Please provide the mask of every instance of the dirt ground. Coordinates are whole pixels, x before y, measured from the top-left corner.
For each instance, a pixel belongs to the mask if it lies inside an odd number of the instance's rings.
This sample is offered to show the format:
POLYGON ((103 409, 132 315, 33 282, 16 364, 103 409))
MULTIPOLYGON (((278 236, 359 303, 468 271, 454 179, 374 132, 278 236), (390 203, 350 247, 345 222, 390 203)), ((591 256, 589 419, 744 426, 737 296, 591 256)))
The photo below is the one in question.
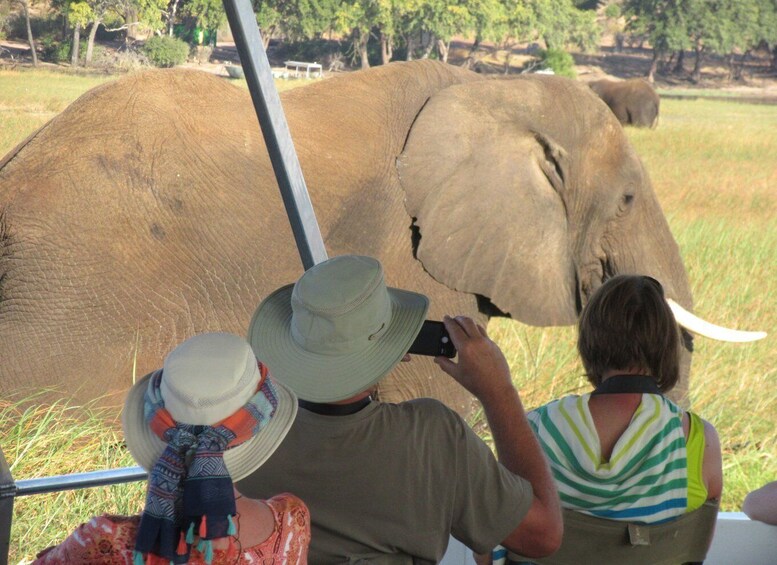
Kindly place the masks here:
MULTIPOLYGON (((690 74, 694 63, 692 54, 686 54, 684 72, 679 74, 655 74, 655 86, 665 92, 675 90, 718 90, 723 95, 735 95, 777 104, 777 72, 772 68, 768 52, 748 58, 742 69, 742 77, 738 80, 730 80, 727 66, 722 58, 708 57, 703 65, 701 79, 698 83, 692 82, 690 74)), ((604 44, 597 53, 573 53, 578 79, 587 81, 603 78, 629 78, 646 76, 650 67, 652 52, 649 48, 625 48, 619 53, 612 47, 604 44)), ((226 66, 239 65, 239 58, 233 43, 218 43, 208 62, 188 61, 185 66, 227 76, 226 66)), ((0 41, 0 69, 32 66, 28 47, 24 42, 0 41)), ((503 74, 507 51, 502 51, 493 46, 486 45, 481 47, 477 54, 476 70, 485 74, 503 74)), ((520 46, 512 49, 508 74, 519 74, 531 65, 536 46, 520 46)), ((456 40, 451 43, 449 63, 459 65, 467 59, 471 44, 465 40, 456 40)), ((39 63, 41 67, 64 72, 98 73, 107 72, 93 69, 72 69, 66 64, 39 63)), ((271 47, 268 55, 273 67, 283 71, 283 61, 275 58, 271 47)), ((324 64, 325 76, 332 75, 324 64)), ((109 44, 103 44, 108 50, 116 47, 109 44)))

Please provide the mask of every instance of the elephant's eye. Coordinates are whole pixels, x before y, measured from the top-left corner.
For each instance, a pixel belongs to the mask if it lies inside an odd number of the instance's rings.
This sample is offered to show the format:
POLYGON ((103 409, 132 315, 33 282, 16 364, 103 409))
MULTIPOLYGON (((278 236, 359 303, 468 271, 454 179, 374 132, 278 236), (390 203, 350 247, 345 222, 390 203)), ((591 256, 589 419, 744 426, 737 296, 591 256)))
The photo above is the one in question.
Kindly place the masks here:
POLYGON ((630 205, 634 199, 634 195, 629 193, 628 193, 623 196, 623 204, 626 205, 630 205))

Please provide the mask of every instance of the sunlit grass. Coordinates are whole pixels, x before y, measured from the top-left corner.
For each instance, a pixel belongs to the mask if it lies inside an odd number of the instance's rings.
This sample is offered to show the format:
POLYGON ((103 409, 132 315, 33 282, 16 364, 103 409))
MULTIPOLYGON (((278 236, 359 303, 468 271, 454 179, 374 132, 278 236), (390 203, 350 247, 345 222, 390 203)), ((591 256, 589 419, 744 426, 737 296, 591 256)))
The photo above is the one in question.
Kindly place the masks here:
MULTIPOLYGON (((135 465, 124 444, 117 422, 117 414, 93 406, 77 407, 60 401, 52 405, 36 404, 34 397, 13 402, 0 399, 0 427, 4 432, 2 448, 15 479, 26 479, 135 465)), ((14 504, 14 516, 9 557, 9 564, 33 559, 36 552, 62 541, 69 531, 92 516, 103 513, 135 514, 142 508, 144 496, 144 483, 136 483, 17 498, 14 504)))
MULTIPOLYGON (((663 100, 659 127, 655 130, 628 129, 629 136, 645 162, 684 259, 694 294, 696 311, 713 322, 737 328, 768 331, 768 339, 752 344, 725 344, 697 338, 691 378, 692 408, 717 427, 724 449, 725 488, 723 510, 738 510, 746 493, 777 476, 777 327, 777 107, 702 100, 663 100)), ((37 407, 0 401, 0 430, 11 430, 0 441, 17 479, 133 465, 115 425, 107 428, 104 421, 115 421, 116 415, 93 408, 79 408, 60 403, 50 407, 37 407)), ((494 320, 488 329, 504 349, 527 408, 535 407, 561 395, 586 391, 588 387, 574 349, 574 328, 535 328, 507 320, 494 320)), ((135 513, 143 506, 142 485, 136 484, 17 499, 15 507, 10 562, 32 558, 37 551, 59 540, 88 517, 104 512, 135 513)), ((108 79, 101 77, 66 76, 53 73, 0 71, 0 153, 6 152, 87 89, 108 79)), ((304 80, 275 81, 280 89, 304 85, 304 80)), ((474 416, 479 429, 488 440, 488 433, 474 416)))

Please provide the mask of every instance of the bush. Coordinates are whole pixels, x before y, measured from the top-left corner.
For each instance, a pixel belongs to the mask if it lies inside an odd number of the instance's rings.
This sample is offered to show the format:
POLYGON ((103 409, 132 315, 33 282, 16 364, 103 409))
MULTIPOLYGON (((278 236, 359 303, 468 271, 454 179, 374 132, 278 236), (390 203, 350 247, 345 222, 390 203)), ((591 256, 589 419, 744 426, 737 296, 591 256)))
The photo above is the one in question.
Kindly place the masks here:
POLYGON ((136 71, 148 66, 149 62, 145 55, 135 50, 119 50, 113 58, 113 68, 122 71, 136 71))
POLYGON ((71 45, 71 41, 60 41, 49 35, 39 39, 39 44, 41 48, 40 56, 43 61, 52 63, 69 62, 70 58, 71 45))
MULTIPOLYGON (((39 43, 41 47, 41 60, 53 63, 68 63, 71 61, 72 49, 72 40, 60 41, 49 35, 40 39, 39 43)), ((81 39, 79 43, 79 64, 83 65, 85 61, 88 39, 81 39)), ((101 49, 104 50, 101 46, 94 45, 93 58, 98 54, 101 49)))
POLYGON ((187 43, 176 38, 167 36, 153 36, 146 41, 142 49, 151 64, 158 67, 172 67, 181 64, 186 61, 189 53, 189 47, 187 43))
POLYGON ((542 68, 551 69, 557 75, 564 76, 575 79, 576 75, 574 68, 574 60, 570 54, 565 51, 558 49, 549 49, 539 51, 539 56, 542 68))

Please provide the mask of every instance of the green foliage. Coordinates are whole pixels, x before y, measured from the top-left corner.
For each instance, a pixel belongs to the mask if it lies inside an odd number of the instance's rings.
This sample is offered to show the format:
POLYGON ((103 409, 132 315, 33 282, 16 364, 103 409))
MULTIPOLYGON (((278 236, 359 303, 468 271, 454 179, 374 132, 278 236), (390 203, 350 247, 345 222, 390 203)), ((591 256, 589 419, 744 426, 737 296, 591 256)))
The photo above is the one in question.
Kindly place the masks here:
POLYGON ((217 29, 225 23, 226 17, 222 0, 187 0, 182 9, 182 15, 191 17, 196 22, 196 26, 202 29, 209 30, 213 30, 217 29))
POLYGON ((613 3, 607 5, 604 11, 604 17, 614 19, 621 16, 621 10, 620 5, 613 3))
POLYGON ((141 28, 152 32, 156 32, 164 28, 163 15, 168 7, 168 0, 131 0, 132 4, 137 11, 138 20, 141 28))
POLYGON ((585 50, 592 48, 598 43, 599 35, 599 28, 596 22, 596 14, 592 11, 577 9, 571 0, 530 0, 530 5, 536 17, 536 30, 539 36, 543 38, 548 49, 563 49, 569 45, 574 45, 585 50))
POLYGON ((749 50, 763 42, 773 46, 777 41, 777 2, 773 0, 625 0, 623 6, 625 15, 629 21, 628 27, 631 32, 645 34, 654 48, 661 52, 693 48, 717 53, 722 55, 749 50))
POLYGON ((557 49, 549 49, 539 51, 539 57, 541 62, 542 68, 551 69, 557 75, 564 76, 575 79, 576 75, 573 57, 565 51, 557 49))
POLYGON ((10 4, 7 2, 0 2, 0 40, 6 39, 7 30, 6 27, 8 23, 10 16, 10 4))
POLYGON ((189 47, 187 43, 177 38, 166 36, 153 36, 147 40, 141 50, 146 56, 151 64, 158 67, 172 67, 181 64, 186 61, 189 53, 189 47))
POLYGON ((78 25, 84 28, 94 19, 95 14, 91 6, 86 2, 81 1, 77 2, 72 2, 69 4, 68 17, 70 25, 74 26, 78 25))
POLYGON ((268 36, 285 35, 289 40, 296 41, 313 38, 323 33, 337 29, 335 23, 335 14, 341 3, 336 0, 300 0, 293 2, 282 0, 253 0, 254 11, 256 15, 258 24, 263 34, 268 36))
POLYGON ((40 55, 42 60, 48 62, 57 64, 69 60, 71 49, 71 43, 67 41, 58 41, 51 36, 47 36, 39 39, 39 44, 41 47, 41 51, 40 55))
MULTIPOLYGON (((47 36, 40 39, 39 43, 41 47, 41 60, 56 64, 70 61, 72 52, 72 40, 59 41, 51 36, 47 36)), ((84 63, 87 47, 87 39, 82 38, 79 43, 79 62, 84 63)), ((96 45, 92 56, 95 56, 102 48, 96 45)))

